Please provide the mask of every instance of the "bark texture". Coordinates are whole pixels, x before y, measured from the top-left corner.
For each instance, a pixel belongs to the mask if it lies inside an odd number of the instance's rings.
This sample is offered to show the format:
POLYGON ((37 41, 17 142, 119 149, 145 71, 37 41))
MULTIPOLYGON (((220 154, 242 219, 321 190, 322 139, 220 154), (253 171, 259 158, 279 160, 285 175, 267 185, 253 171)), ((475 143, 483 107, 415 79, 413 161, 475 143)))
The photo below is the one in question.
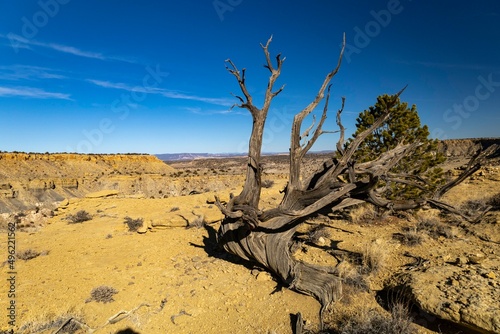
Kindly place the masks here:
POLYGON ((301 169, 303 158, 321 135, 328 132, 322 129, 327 116, 331 87, 330 82, 340 68, 345 45, 344 38, 337 64, 326 76, 311 103, 295 116, 291 130, 289 178, 281 203, 275 208, 263 211, 259 209, 261 189, 261 150, 265 123, 272 100, 283 90, 284 85, 275 90, 274 85, 280 74, 285 59, 279 53, 273 60, 269 52, 272 37, 262 47, 266 61, 264 66, 270 73, 262 108, 255 106, 245 84, 245 69, 239 70, 231 60, 226 60, 226 69, 237 79, 242 95, 234 95, 239 101, 236 107, 247 109, 253 117, 253 126, 249 143, 245 185, 240 194, 231 198, 228 203, 222 203, 216 197, 216 204, 225 216, 218 232, 218 241, 225 250, 246 260, 256 262, 273 273, 290 289, 315 297, 321 304, 321 319, 325 309, 342 295, 342 279, 335 275, 334 268, 322 267, 298 261, 291 254, 292 238, 298 227, 309 217, 326 208, 334 211, 365 202, 391 210, 401 210, 414 209, 426 204, 456 213, 460 212, 440 200, 441 196, 480 168, 482 162, 496 147, 492 147, 475 156, 459 177, 438 189, 431 197, 396 202, 381 197, 375 187, 379 179, 391 177, 391 181, 417 185, 425 183, 424 179, 408 175, 390 175, 389 171, 404 156, 411 153, 420 143, 402 143, 382 154, 374 161, 357 164, 353 156, 360 143, 389 117, 391 105, 387 106, 385 113, 368 129, 360 134, 344 148, 344 127, 341 122, 341 116, 344 106, 344 98, 336 115, 339 137, 336 147, 337 152, 318 166, 317 172, 305 176, 301 169), (313 117, 313 123, 302 132, 303 120, 314 111, 321 101, 325 101, 319 122, 313 117))

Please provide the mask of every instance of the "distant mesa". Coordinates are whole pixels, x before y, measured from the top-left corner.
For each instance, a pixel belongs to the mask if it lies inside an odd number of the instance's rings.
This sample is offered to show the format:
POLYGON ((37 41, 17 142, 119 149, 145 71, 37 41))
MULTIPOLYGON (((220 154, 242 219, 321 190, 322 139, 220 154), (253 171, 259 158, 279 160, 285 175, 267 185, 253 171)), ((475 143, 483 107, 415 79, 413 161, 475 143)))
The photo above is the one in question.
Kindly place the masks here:
MULTIPOLYGON (((440 141, 439 150, 449 157, 470 157, 479 149, 485 149, 494 144, 500 144, 500 138, 468 138, 466 139, 448 139, 440 141)), ((168 161, 191 160, 198 159, 221 158, 234 158, 247 156, 246 152, 242 153, 220 153, 216 154, 208 153, 176 153, 156 154, 156 157, 163 161, 168 161)), ((287 155, 289 152, 269 152, 267 153, 263 153, 263 155, 287 155)), ((325 154, 333 151, 317 151, 312 153, 325 154)), ((496 152, 498 156, 500 156, 500 152, 496 152)))
POLYGON ((41 205, 49 205, 65 198, 92 196, 104 190, 107 195, 101 194, 103 196, 111 196, 119 193, 125 196, 140 192, 149 197, 159 195, 153 180, 170 174, 175 170, 153 155, 139 154, 91 154, 57 153, 53 154, 12 152, 0 152, 0 213, 8 213, 32 209, 41 205))
POLYGON ((222 153, 218 154, 206 153, 166 153, 164 154, 156 154, 156 157, 163 161, 168 161, 191 160, 198 159, 219 158, 243 157, 247 154, 245 153, 222 153))

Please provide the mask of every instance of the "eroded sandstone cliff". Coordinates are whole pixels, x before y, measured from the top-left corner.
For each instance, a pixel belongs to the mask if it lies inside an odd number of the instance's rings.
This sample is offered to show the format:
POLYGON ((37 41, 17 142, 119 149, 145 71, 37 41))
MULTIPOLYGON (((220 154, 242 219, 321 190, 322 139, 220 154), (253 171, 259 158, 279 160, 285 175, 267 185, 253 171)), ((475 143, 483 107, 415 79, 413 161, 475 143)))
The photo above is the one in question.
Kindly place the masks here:
POLYGON ((154 186, 154 180, 164 177, 171 173, 173 169, 155 156, 130 154, 125 155, 79 154, 39 154, 17 153, 0 153, 0 213, 29 209, 36 206, 45 205, 61 200, 67 197, 81 197, 88 193, 104 189, 116 189, 125 194, 133 194, 139 192, 145 196, 151 196, 156 190, 154 186))
MULTIPOLYGON (((470 138, 468 139, 452 139, 442 140, 439 145, 439 150, 443 153, 448 157, 464 157, 464 158, 473 156, 478 150, 483 149, 483 150, 490 146, 494 144, 500 145, 500 138, 470 138)), ((500 150, 497 150, 496 155, 497 159, 500 155, 500 150)))

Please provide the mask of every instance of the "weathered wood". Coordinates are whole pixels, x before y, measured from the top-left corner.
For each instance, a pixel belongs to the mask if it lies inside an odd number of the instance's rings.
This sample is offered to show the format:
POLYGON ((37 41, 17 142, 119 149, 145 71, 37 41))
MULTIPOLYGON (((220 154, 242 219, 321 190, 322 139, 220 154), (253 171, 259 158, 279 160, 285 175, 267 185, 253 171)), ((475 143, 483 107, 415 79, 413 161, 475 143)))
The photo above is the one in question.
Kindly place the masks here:
MULTIPOLYGON (((310 175, 302 175, 301 166, 303 158, 322 134, 327 133, 323 128, 327 115, 330 93, 330 82, 340 68, 345 42, 345 36, 337 65, 325 78, 312 102, 294 117, 291 134, 289 169, 289 179, 281 202, 277 207, 263 211, 259 209, 261 189, 261 152, 264 126, 272 100, 283 90, 284 85, 274 92, 273 87, 281 72, 284 59, 278 54, 274 66, 269 51, 271 38, 262 46, 266 61, 264 67, 270 70, 270 74, 262 108, 256 107, 245 83, 245 70, 239 71, 231 60, 226 61, 226 68, 236 79, 244 97, 236 96, 240 103, 234 106, 248 110, 254 119, 249 144, 248 159, 245 183, 240 194, 231 198, 225 205, 217 197, 215 203, 225 216, 218 231, 218 242, 225 250, 246 260, 255 262, 266 268, 291 289, 315 297, 321 304, 321 323, 324 310, 342 294, 342 281, 333 268, 317 266, 297 261, 291 252, 292 239, 298 227, 319 211, 329 208, 333 211, 366 202, 391 210, 415 209, 427 204, 453 212, 453 207, 438 200, 442 195, 478 170, 484 159, 497 148, 492 147, 474 157, 461 175, 435 191, 431 197, 400 201, 395 201, 384 198, 375 190, 379 179, 422 187, 426 182, 423 177, 403 174, 391 174, 390 170, 405 156, 412 153, 420 143, 401 143, 372 161, 357 164, 353 157, 360 144, 389 118, 393 104, 389 103, 384 113, 367 129, 359 134, 344 147, 345 130, 340 118, 344 105, 344 97, 336 118, 340 136, 336 146, 338 151, 318 166, 318 170, 310 175), (302 122, 325 98, 326 91, 326 99, 324 108, 317 126, 314 118, 311 126, 302 132, 302 122)), ((394 101, 404 91, 405 87, 395 95, 394 101)))

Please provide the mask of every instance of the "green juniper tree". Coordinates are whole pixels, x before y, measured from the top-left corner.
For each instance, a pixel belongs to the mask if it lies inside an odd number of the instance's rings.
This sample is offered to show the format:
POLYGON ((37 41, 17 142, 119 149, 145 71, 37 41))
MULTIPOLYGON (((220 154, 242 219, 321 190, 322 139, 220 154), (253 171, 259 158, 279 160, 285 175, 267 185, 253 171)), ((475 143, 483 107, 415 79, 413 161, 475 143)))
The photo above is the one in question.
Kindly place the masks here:
POLYGON ((355 154, 356 161, 360 163, 374 160, 383 153, 395 148, 400 142, 409 143, 419 142, 420 144, 413 153, 406 156, 393 168, 389 172, 383 180, 379 182, 379 190, 384 192, 384 197, 392 199, 402 199, 417 198, 424 193, 432 192, 445 181, 440 168, 434 167, 445 161, 445 156, 437 151, 438 140, 428 139, 429 131, 427 125, 421 125, 416 106, 409 107, 406 102, 401 102, 398 96, 383 95, 378 97, 375 105, 360 113, 356 121, 356 131, 353 136, 354 138, 372 125, 376 119, 380 118, 387 108, 392 105, 390 117, 378 128, 361 143, 355 154), (396 182, 391 182, 391 180, 406 180, 408 183, 396 182))

